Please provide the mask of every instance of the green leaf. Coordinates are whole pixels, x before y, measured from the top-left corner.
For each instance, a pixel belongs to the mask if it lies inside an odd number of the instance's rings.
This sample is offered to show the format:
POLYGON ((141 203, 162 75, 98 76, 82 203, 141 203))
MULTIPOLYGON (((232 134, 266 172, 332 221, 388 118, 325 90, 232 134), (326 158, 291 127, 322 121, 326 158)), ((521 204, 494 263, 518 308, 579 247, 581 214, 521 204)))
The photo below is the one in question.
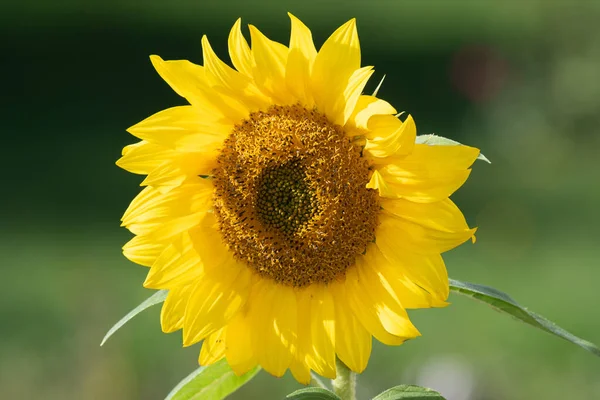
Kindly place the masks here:
POLYGON ((508 314, 521 321, 562 338, 587 350, 600 357, 600 348, 593 344, 576 336, 561 328, 545 318, 521 306, 505 293, 493 288, 487 286, 458 281, 450 278, 450 289, 455 292, 478 300, 488 304, 497 310, 508 314))
POLYGON ((300 400, 341 400, 335 393, 323 388, 312 387, 300 389, 286 396, 287 399, 300 400))
POLYGON ((400 385, 387 390, 376 396, 373 400, 387 400, 408 399, 417 400, 421 399, 432 400, 446 400, 439 393, 431 389, 410 385, 400 385))
POLYGON ((159 303, 163 302, 166 298, 168 291, 166 290, 159 290, 131 311, 115 324, 106 334, 101 342, 101 346, 118 330, 124 325, 131 319, 138 314, 148 308, 159 303))
MULTIPOLYGON (((416 137, 415 143, 419 144, 438 145, 462 145, 459 142, 440 136, 433 134, 428 134, 424 135, 420 135, 416 137)), ((491 164, 491 161, 481 153, 480 153, 477 159, 482 160, 486 162, 491 164)))
POLYGON ((165 400, 221 400, 238 389, 250 380, 260 371, 260 367, 256 367, 242 376, 237 376, 227 363, 225 359, 221 360, 209 366, 198 368, 180 382, 167 396, 165 400))

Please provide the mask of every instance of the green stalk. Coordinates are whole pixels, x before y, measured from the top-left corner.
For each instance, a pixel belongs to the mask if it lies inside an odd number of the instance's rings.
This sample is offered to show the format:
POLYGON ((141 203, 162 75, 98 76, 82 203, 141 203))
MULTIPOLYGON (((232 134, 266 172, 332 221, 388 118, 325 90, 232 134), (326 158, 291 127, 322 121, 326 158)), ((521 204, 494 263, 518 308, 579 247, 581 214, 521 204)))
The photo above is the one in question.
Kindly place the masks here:
POLYGON ((336 368, 337 372, 336 377, 332 382, 334 393, 342 400, 356 400, 356 374, 352 371, 340 360, 336 358, 336 368))

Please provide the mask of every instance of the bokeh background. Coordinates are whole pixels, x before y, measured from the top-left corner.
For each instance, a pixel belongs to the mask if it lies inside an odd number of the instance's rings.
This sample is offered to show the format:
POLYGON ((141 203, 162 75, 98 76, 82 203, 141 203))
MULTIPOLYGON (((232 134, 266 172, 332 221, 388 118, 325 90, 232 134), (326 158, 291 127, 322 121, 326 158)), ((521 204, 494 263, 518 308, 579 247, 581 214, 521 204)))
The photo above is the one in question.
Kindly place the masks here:
MULTIPOLYGON (((166 59, 186 58, 201 64, 200 36, 207 33, 216 52, 227 61, 227 33, 237 17, 256 25, 271 38, 287 43, 289 31, 288 9, 312 28, 318 47, 335 28, 351 17, 357 17, 364 64, 377 66, 369 91, 386 75, 380 95, 414 116, 420 133, 436 133, 481 148, 492 164, 477 161, 469 182, 454 197, 472 225, 479 226, 478 241, 446 254, 451 277, 495 286, 574 333, 600 343, 599 159, 600 155, 600 1, 481 1, 286 1, 116 0, 7 0, 0 7, 2 178, 0 203, 0 399, 78 400, 83 399, 162 399, 177 382, 195 368, 199 346, 182 349, 180 333, 161 334, 157 306, 138 316, 101 348, 100 339, 114 322, 152 293, 141 286, 147 269, 128 262, 119 251, 131 235, 118 225, 121 214, 138 191, 142 178, 118 169, 114 164, 123 146, 135 141, 124 129, 158 110, 183 103, 154 72, 147 55, 159 54, 166 59)), ((411 312, 423 336, 400 347, 375 346, 368 369, 359 379, 359 396, 365 399, 394 384, 411 383, 434 387, 451 400, 550 399, 600 399, 600 359, 564 341, 514 321, 468 299, 452 296, 450 308, 411 312)), ((232 397, 236 399, 278 399, 299 386, 288 376, 280 380, 263 373, 232 397)))

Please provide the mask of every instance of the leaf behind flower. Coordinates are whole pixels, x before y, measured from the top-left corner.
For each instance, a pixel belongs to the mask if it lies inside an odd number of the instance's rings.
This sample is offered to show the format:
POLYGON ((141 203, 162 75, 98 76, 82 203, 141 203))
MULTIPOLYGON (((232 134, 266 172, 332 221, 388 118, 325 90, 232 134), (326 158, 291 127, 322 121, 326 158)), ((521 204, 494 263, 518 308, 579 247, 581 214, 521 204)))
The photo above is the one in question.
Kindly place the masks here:
POLYGON ((600 349, 592 343, 574 335, 541 316, 527 309, 519 304, 505 293, 491 287, 450 279, 450 289, 454 292, 467 296, 485 303, 489 305, 500 312, 508 314, 517 319, 530 325, 557 336, 577 345, 600 357, 600 349))
POLYGON ((159 290, 140 304, 127 314, 112 327, 106 334, 101 342, 100 346, 103 346, 106 341, 118 330, 128 322, 134 317, 141 312, 154 305, 164 302, 168 293, 168 290, 159 290))
MULTIPOLYGON (((459 142, 440 136, 433 134, 428 134, 424 135, 420 135, 416 137, 415 143, 419 144, 438 145, 462 145, 459 142)), ((481 153, 480 153, 477 159, 484 161, 491 164, 491 161, 481 153)))

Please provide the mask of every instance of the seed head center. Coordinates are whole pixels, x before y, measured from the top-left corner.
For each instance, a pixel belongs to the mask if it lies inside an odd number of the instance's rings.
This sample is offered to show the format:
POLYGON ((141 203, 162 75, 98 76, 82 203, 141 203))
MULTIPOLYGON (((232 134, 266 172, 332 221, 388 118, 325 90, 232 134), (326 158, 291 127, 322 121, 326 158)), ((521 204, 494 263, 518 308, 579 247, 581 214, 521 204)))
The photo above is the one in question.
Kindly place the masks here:
POLYGON ((258 179, 256 202, 256 213, 262 223, 267 227, 273 228, 287 236, 292 235, 307 224, 316 213, 318 205, 315 193, 311 189, 304 170, 299 160, 291 160, 285 164, 267 167, 258 179))
POLYGON ((266 111, 255 112, 235 127, 225 142, 218 159, 218 166, 213 172, 215 185, 214 208, 222 238, 237 259, 243 262, 262 276, 289 286, 302 287, 315 283, 328 283, 343 276, 347 268, 354 264, 356 257, 364 252, 368 243, 373 241, 379 207, 377 191, 365 188, 370 178, 369 164, 361 155, 361 149, 353 144, 340 126, 334 125, 321 113, 295 105, 291 106, 273 106, 266 111))

